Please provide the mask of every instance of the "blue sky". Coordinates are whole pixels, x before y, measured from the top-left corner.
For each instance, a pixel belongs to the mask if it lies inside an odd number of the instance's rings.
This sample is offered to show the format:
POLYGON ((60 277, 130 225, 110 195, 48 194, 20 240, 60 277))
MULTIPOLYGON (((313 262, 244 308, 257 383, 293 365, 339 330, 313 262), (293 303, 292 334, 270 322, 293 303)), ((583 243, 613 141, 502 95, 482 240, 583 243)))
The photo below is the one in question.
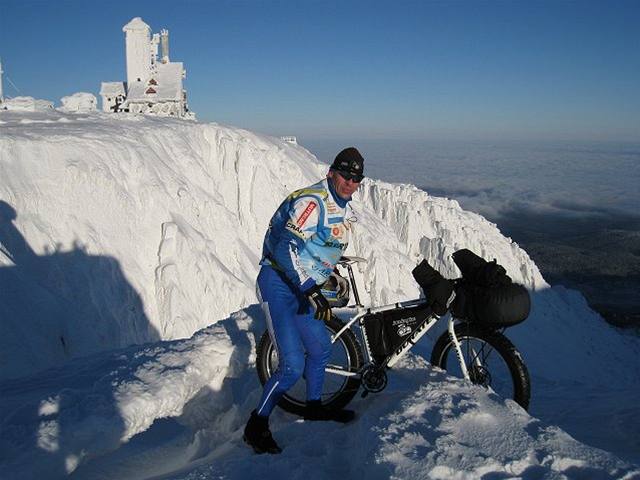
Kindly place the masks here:
MULTIPOLYGON (((640 141, 640 1, 521 1, 380 2, 322 1, 273 2, 261 1, 69 1, 0 0, 0 55, 6 73, 24 95, 53 100, 80 90, 98 94, 100 81, 126 80, 122 25, 139 15, 156 32, 167 27, 171 38, 171 60, 185 63, 190 106, 201 120, 220 122, 272 134, 291 134, 311 138, 522 139, 640 141)), ((5 79, 5 95, 19 95, 5 79)))

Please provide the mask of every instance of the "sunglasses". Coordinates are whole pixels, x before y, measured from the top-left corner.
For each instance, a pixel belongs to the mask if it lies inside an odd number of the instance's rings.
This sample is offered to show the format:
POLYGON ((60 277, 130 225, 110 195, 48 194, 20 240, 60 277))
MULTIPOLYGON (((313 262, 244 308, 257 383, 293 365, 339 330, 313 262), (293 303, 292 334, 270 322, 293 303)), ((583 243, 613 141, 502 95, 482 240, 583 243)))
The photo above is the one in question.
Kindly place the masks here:
POLYGON ((360 183, 364 178, 364 175, 360 174, 353 173, 341 171, 342 170, 336 170, 336 171, 344 180, 348 181, 352 181, 356 183, 360 183))

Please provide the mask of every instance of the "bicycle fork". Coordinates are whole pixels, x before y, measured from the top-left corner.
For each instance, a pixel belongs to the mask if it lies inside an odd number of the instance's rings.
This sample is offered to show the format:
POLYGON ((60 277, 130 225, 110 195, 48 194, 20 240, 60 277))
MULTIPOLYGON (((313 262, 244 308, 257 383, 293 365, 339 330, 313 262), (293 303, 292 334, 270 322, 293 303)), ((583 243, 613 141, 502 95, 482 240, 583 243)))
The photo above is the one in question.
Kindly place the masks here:
MULTIPOLYGON (((458 360, 460 364, 461 370, 463 375, 466 380, 471 380, 465 361, 461 345, 455 333, 455 327, 454 323, 453 318, 450 318, 448 324, 448 332, 451 340, 454 346, 458 360)), ((475 351, 473 351, 473 358, 477 357, 475 351)))

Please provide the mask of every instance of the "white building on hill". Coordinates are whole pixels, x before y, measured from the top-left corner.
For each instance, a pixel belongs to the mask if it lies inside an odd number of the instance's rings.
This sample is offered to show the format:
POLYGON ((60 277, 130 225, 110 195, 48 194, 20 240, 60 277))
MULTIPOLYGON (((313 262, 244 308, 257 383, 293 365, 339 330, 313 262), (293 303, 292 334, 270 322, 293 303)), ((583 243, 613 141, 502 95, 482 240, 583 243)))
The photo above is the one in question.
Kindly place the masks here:
POLYGON ((135 17, 122 29, 125 33, 127 82, 102 82, 100 93, 102 100, 102 110, 106 112, 127 112, 186 118, 194 118, 194 114, 188 110, 186 95, 182 82, 186 75, 182 62, 169 62, 169 32, 163 29, 160 34, 151 34, 151 28, 139 17, 135 17), (161 46, 161 56, 158 61, 158 51, 161 46))
POLYGON ((102 98, 102 110, 106 112, 112 112, 119 111, 119 107, 124 103, 126 96, 125 86, 123 82, 102 82, 101 87, 100 94, 102 98))

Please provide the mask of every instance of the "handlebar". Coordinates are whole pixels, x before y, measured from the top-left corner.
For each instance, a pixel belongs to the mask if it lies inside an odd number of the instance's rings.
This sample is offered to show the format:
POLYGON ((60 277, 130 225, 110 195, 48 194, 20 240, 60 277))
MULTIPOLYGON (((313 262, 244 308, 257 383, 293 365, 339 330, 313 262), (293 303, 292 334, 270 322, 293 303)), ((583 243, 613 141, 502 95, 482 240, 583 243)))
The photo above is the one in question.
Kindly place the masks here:
POLYGON ((340 261, 339 259, 338 264, 346 268, 350 265, 358 263, 366 263, 369 261, 368 260, 362 257, 354 256, 341 256, 340 261))

